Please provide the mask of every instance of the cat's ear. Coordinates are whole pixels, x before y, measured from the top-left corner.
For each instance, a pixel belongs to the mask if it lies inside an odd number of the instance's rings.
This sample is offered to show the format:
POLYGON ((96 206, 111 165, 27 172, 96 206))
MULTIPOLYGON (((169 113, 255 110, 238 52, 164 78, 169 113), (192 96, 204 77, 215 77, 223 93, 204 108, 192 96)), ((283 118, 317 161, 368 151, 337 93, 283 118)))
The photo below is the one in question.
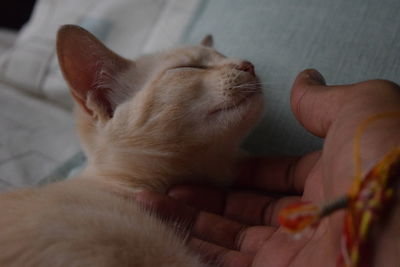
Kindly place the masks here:
POLYGON ((213 36, 209 34, 205 36, 201 42, 201 45, 208 47, 213 47, 213 42, 214 44, 213 37, 213 36))
POLYGON ((57 41, 57 50, 58 58, 61 70, 65 79, 70 86, 72 95, 78 104, 87 112, 94 117, 104 120, 111 118, 121 96, 125 92, 118 92, 123 89, 116 79, 117 75, 127 69, 133 63, 119 56, 110 50, 95 37, 83 28, 73 25, 65 25, 58 30, 57 41))

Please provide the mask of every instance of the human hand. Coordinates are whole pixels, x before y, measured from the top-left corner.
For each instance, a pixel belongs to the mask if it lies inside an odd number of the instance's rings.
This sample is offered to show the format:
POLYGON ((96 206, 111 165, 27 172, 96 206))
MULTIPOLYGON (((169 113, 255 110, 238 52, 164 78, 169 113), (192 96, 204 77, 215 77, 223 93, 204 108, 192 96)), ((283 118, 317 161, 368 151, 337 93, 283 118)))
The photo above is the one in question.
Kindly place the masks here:
MULTIPOLYGON (((223 266, 335 266, 340 247, 340 239, 344 212, 338 212, 322 221, 316 228, 308 232, 300 239, 296 240, 278 226, 277 213, 287 204, 300 200, 310 201, 316 204, 322 204, 345 194, 353 182, 354 172, 353 146, 355 131, 358 125, 367 118, 375 114, 395 111, 400 112, 400 88, 391 82, 376 80, 341 86, 326 86, 322 76, 314 70, 306 70, 298 75, 292 88, 291 105, 294 114, 300 123, 310 132, 325 139, 323 149, 300 157, 254 158, 243 161, 239 165, 240 171, 234 188, 228 191, 216 188, 196 186, 177 186, 172 188, 167 196, 151 192, 143 192, 136 197, 139 201, 159 212, 161 216, 165 216, 187 222, 191 225, 191 235, 188 241, 189 245, 207 258, 218 261, 223 266)), ((364 175, 388 152, 394 147, 400 146, 400 118, 387 118, 375 122, 365 129, 362 139, 362 169, 364 175)), ((375 262, 377 266, 395 266, 400 252, 400 245, 395 236, 400 234, 400 205, 398 200, 390 220, 375 241, 375 262)))

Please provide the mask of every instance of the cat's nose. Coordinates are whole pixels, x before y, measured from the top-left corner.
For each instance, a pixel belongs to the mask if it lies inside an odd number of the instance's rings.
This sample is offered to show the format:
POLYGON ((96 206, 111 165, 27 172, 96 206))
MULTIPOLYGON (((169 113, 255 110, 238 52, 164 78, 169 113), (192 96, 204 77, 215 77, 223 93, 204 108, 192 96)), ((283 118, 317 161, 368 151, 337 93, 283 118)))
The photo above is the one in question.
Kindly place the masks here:
POLYGON ((236 66, 235 68, 238 70, 250 73, 251 75, 255 76, 255 73, 254 66, 251 62, 247 61, 243 61, 237 65, 236 66))

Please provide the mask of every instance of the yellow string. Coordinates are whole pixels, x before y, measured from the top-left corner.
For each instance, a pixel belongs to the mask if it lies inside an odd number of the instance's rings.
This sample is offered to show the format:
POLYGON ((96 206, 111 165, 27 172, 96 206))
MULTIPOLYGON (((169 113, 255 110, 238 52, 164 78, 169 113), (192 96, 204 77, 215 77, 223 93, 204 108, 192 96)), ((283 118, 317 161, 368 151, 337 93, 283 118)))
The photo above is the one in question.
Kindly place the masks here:
POLYGON ((361 139, 363 134, 368 126, 372 123, 378 120, 388 118, 400 118, 400 111, 393 111, 391 112, 387 112, 373 115, 369 117, 359 124, 356 130, 356 133, 354 139, 354 152, 355 182, 354 184, 356 188, 355 189, 354 187, 352 192, 356 192, 353 190, 358 190, 362 178, 361 155, 361 139))

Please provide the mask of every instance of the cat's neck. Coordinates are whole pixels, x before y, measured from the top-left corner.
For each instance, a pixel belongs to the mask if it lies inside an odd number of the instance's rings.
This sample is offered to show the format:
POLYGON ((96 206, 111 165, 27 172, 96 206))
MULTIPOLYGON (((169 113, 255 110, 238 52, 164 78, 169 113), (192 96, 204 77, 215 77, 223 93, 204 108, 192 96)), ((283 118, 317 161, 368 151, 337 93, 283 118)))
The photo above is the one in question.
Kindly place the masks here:
MULTIPOLYGON (((237 135, 218 137, 214 140, 207 140, 207 144, 200 140, 193 140, 196 138, 185 138, 184 136, 168 135, 161 129, 155 128, 158 124, 151 125, 146 128, 137 127, 125 136, 119 136, 108 139, 96 137, 96 130, 90 122, 90 117, 82 113, 78 118, 78 122, 81 138, 85 141, 88 160, 87 167, 81 176, 103 180, 116 185, 135 190, 143 188, 160 191, 166 191, 171 185, 179 183, 201 182, 212 184, 227 185, 232 176, 234 162, 237 156, 237 146, 240 141, 237 135)), ((120 129, 122 125, 114 128, 120 129)))
POLYGON ((114 150, 113 153, 101 153, 94 159, 90 159, 87 168, 82 174, 84 176, 102 180, 122 188, 134 191, 144 189, 148 189, 163 192, 167 190, 171 185, 181 183, 187 183, 192 181, 217 184, 223 185, 227 185, 231 179, 232 173, 232 168, 235 158, 235 151, 229 151, 216 147, 210 149, 200 148, 185 148, 166 150, 143 148, 137 147, 137 148, 126 150, 114 150))

